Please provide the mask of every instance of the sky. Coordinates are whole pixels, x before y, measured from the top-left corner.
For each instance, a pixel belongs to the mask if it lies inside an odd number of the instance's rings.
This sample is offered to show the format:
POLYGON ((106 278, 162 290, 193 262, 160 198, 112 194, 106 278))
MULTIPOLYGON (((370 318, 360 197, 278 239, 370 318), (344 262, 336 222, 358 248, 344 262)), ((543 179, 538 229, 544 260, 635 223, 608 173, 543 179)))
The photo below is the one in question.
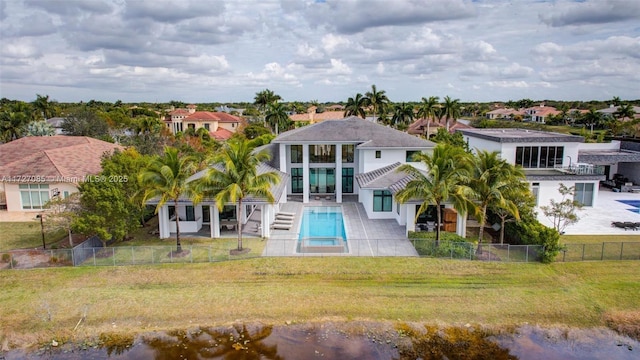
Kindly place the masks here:
POLYGON ((252 102, 257 92, 268 88, 287 101, 341 101, 370 90, 373 83, 394 102, 415 101, 431 96, 449 96, 465 103, 530 99, 579 100, 640 99, 640 0, 536 1, 392 0, 261 1, 161 0, 0 0, 0 97, 33 102, 37 93, 65 103, 92 100, 134 102, 252 102))

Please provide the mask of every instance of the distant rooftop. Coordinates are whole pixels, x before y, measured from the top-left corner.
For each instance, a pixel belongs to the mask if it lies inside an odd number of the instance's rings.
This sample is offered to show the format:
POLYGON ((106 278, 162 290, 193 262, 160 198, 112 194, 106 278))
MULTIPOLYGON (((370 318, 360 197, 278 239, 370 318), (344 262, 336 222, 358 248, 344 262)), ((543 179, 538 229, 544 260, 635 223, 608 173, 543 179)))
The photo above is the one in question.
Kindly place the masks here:
POLYGON ((499 128, 491 128, 489 129, 459 129, 458 131, 465 135, 501 143, 523 143, 546 142, 584 142, 584 138, 580 136, 557 133, 525 129, 507 128, 503 129, 499 128))

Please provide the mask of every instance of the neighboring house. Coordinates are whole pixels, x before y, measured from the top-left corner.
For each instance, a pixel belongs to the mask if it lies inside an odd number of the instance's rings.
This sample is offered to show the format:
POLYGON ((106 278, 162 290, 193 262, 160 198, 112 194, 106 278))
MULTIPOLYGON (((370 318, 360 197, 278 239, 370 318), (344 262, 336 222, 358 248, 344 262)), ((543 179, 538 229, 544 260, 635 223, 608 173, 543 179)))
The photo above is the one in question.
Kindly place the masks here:
MULTIPOLYGON (((558 190, 561 182, 568 187, 575 186, 576 191, 574 199, 587 207, 595 206, 599 187, 599 182, 605 179, 603 166, 588 162, 592 160, 582 154, 581 149, 588 149, 590 145, 599 144, 584 144, 584 137, 548 132, 510 128, 508 129, 469 129, 459 130, 471 149, 500 152, 501 158, 512 164, 523 167, 532 192, 536 199, 537 206, 549 205, 552 198, 560 202, 561 196, 558 190)), ((539 211, 538 218, 546 224, 547 219, 539 211)))
POLYGON ((0 178, 2 186, 0 190, 5 193, 7 211, 41 211, 45 203, 52 198, 58 196, 65 197, 74 192, 78 191, 77 186, 86 176, 98 174, 101 170, 101 158, 106 153, 111 153, 117 149, 123 149, 122 146, 87 137, 65 136, 53 136, 49 137, 25 137, 0 145, 0 178))
MULTIPOLYGON (((165 124, 175 134, 186 130, 189 128, 196 130, 200 128, 205 128, 214 138, 216 133, 220 129, 225 129, 232 133, 236 132, 243 120, 236 116, 223 112, 196 111, 196 105, 188 105, 186 109, 176 109, 170 112, 168 116, 165 120, 165 124)), ((224 137, 223 132, 216 137, 224 137)))
MULTIPOLYGON (((354 117, 344 119, 321 122, 282 133, 264 148, 271 152, 272 158, 269 164, 262 164, 259 172, 276 170, 282 181, 271 189, 276 199, 276 204, 269 204, 263 199, 251 199, 246 204, 245 218, 241 221, 246 222, 253 211, 260 210, 261 232, 262 237, 269 237, 271 230, 267 224, 271 224, 282 203, 290 200, 305 203, 329 199, 339 204, 345 200, 361 202, 369 219, 393 219, 409 231, 415 230, 415 216, 420 200, 399 204, 395 199, 395 195, 409 179, 406 174, 395 171, 400 165, 408 163, 422 170, 426 170, 423 164, 412 160, 413 153, 433 151, 434 143, 385 126, 354 117)), ((219 227, 227 219, 232 219, 235 213, 235 205, 229 204, 221 214, 209 198, 195 206, 186 198, 177 209, 179 216, 190 223, 186 227, 194 232, 209 224, 211 237, 220 237, 219 227)), ((171 223, 176 211, 167 205, 159 212, 160 238, 169 237, 172 232, 171 223)), ((451 230, 464 235, 466 216, 458 216, 457 222, 451 230)), ((202 176, 202 172, 193 176, 192 180, 202 176)))
MULTIPOLYGON (((614 118, 614 113, 619 110, 619 106, 610 105, 608 108, 597 110, 597 112, 601 113, 606 116, 612 118, 614 118)), ((640 107, 638 106, 633 106, 633 109, 635 113, 634 118, 636 119, 640 119, 640 107)))
POLYGON ((298 127, 300 123, 307 123, 312 124, 323 121, 328 120, 344 119, 344 110, 325 111, 320 113, 316 113, 317 107, 312 106, 308 108, 307 113, 301 114, 294 114, 289 116, 290 120, 298 127))
POLYGON ((235 112, 240 115, 243 115, 243 113, 245 109, 241 108, 233 108, 226 105, 222 105, 215 108, 217 112, 221 112, 230 113, 235 112))
POLYGON ((55 117, 53 118, 47 119, 46 122, 51 125, 54 129, 55 132, 54 135, 63 135, 64 132, 62 128, 62 125, 66 119, 62 117, 55 117))
POLYGON ((525 116, 525 120, 540 123, 545 123, 549 116, 553 115, 557 115, 561 113, 560 111, 556 110, 556 108, 548 106, 541 104, 541 105, 528 108, 524 109, 525 116))
POLYGON ((514 120, 515 116, 518 115, 524 116, 525 114, 524 110, 520 110, 509 108, 500 108, 493 110, 486 113, 486 118, 491 120, 496 119, 514 120))
MULTIPOLYGON (((414 135, 419 135, 427 137, 427 132, 429 139, 436 134, 439 128, 443 128, 447 125, 445 124, 433 119, 428 120, 426 119, 418 119, 408 126, 407 133, 414 135)), ((451 122, 449 128, 449 133, 455 133, 457 130, 462 129, 470 128, 472 127, 460 121, 456 121, 455 123, 451 122)))

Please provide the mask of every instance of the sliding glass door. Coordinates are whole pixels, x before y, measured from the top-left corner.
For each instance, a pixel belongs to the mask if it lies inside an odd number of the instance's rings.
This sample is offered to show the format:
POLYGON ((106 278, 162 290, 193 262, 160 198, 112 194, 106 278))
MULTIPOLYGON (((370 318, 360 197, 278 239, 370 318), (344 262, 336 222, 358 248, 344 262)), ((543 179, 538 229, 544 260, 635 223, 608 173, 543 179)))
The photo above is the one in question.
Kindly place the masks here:
POLYGON ((309 170, 310 174, 309 178, 310 188, 310 193, 331 194, 335 193, 335 169, 331 168, 311 168, 309 170))

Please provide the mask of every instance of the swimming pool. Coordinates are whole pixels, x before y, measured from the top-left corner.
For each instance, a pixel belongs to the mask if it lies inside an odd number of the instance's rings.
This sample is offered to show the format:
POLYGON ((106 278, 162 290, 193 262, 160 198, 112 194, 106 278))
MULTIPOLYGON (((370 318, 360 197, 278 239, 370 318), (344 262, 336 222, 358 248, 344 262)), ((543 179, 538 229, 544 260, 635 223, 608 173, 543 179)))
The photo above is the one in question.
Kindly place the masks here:
POLYGON ((634 207, 626 210, 636 213, 640 213, 640 200, 617 200, 617 201, 622 203, 634 207))
POLYGON ((348 252, 346 231, 341 207, 337 206, 316 206, 314 207, 305 207, 303 213, 298 242, 297 249, 299 253, 318 253, 322 252, 341 253, 348 252))

